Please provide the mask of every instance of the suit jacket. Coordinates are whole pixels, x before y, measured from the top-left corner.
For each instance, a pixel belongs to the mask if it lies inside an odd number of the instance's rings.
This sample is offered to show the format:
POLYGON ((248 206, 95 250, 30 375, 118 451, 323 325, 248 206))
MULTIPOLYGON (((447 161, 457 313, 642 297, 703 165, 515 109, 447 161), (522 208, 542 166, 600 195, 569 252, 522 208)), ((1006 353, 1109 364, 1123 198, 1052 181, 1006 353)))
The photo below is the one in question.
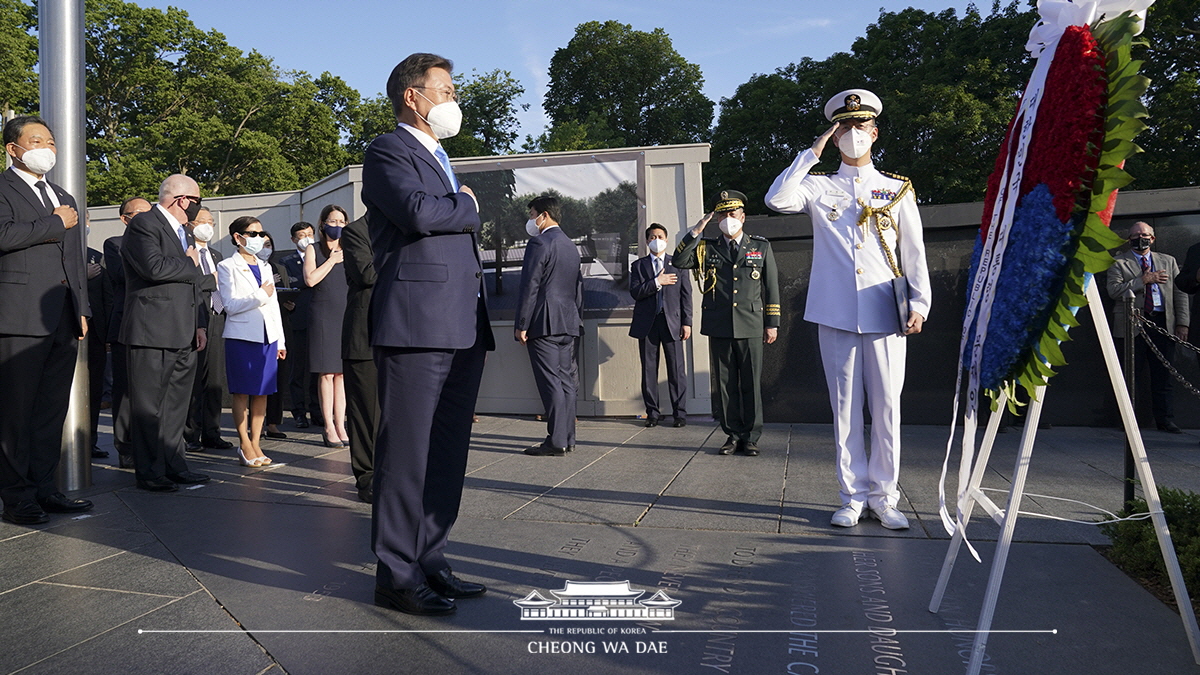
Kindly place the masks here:
MULTIPOLYGON (((277 343, 277 349, 286 349, 283 327, 277 293, 267 294, 253 274, 249 264, 240 254, 236 254, 217 265, 218 290, 226 316, 223 338, 238 339, 262 344, 277 343)), ((259 260, 255 264, 263 281, 273 280, 273 269, 270 263, 259 260)))
MULTIPOLYGON (((1134 306, 1139 309, 1144 307, 1145 297, 1145 285, 1141 278, 1143 273, 1139 258, 1132 250, 1128 250, 1118 256, 1108 271, 1106 287, 1109 295, 1114 301, 1113 324, 1114 338, 1125 339, 1127 319, 1124 302, 1121 298, 1126 289, 1134 290, 1134 306)), ((1167 330, 1172 331, 1177 326, 1186 326, 1190 325, 1189 298, 1185 291, 1176 284, 1176 279, 1180 274, 1179 268, 1173 256, 1151 251, 1151 257, 1154 271, 1167 271, 1169 277, 1166 283, 1160 285, 1167 330)), ((1140 333, 1140 328, 1134 332, 1135 336, 1140 333)))
POLYGON ((120 341, 126 345, 167 349, 184 349, 192 345, 198 328, 208 327, 208 308, 203 302, 202 290, 215 291, 216 284, 211 275, 206 275, 186 256, 174 227, 158 207, 133 217, 124 236, 121 252, 126 282, 126 303, 120 331, 120 341))
POLYGON ((303 270, 303 258, 300 252, 294 250, 279 257, 279 264, 284 267, 291 281, 291 288, 299 289, 299 293, 294 298, 294 309, 290 311, 289 324, 293 330, 303 330, 308 328, 312 293, 312 289, 305 284, 303 270))
MULTIPOLYGON (((77 229, 68 230, 64 225, 17 174, 15 167, 0 173, 0 334, 46 337, 54 331, 62 315, 64 302, 73 302, 75 316, 91 316, 87 297, 85 255, 81 232, 77 229)), ((46 181, 62 205, 76 207, 75 199, 59 186, 46 181)), ((81 326, 75 325, 74 333, 81 334, 81 326)))
POLYGON ((106 240, 103 245, 103 256, 106 276, 108 277, 112 292, 111 306, 108 310, 109 342, 118 342, 120 327, 122 323, 124 312, 126 289, 123 262, 121 255, 123 236, 114 236, 106 240))
POLYGON ((342 337, 342 358, 348 360, 369 360, 373 358, 369 330, 369 317, 372 289, 376 281, 376 275, 373 263, 373 254, 366 219, 361 218, 348 224, 343 230, 341 237, 341 246, 344 256, 344 268, 348 287, 346 311, 343 318, 342 337))
POLYGON ((779 328, 781 321, 781 307, 776 264, 769 240, 744 233, 735 260, 731 255, 724 237, 707 239, 694 237, 689 230, 678 246, 672 262, 680 269, 701 269, 703 276, 701 280, 702 304, 701 333, 711 337, 735 339, 761 339, 765 328, 779 328))
POLYGON ((553 227, 530 239, 525 248, 516 315, 516 329, 527 331, 527 337, 534 338, 550 335, 563 335, 578 336, 582 334, 582 289, 581 258, 575 245, 560 227, 553 227))
MULTIPOLYGON (((109 317, 113 301, 110 277, 102 267, 100 274, 87 280, 88 303, 95 308, 89 321, 89 340, 104 343, 109 341, 108 335, 109 317)), ((87 264, 103 264, 103 255, 97 249, 87 248, 87 264)))
MULTIPOLYGON (((222 312, 224 308, 221 302, 219 293, 215 289, 211 291, 202 289, 202 296, 205 304, 211 306, 217 314, 222 312)), ((209 242, 207 249, 210 254, 213 267, 213 273, 218 272, 217 267, 224 259, 223 254, 212 246, 212 242, 209 242)), ((203 266, 201 270, 203 273, 203 266)))
POLYGON ((370 323, 371 345, 406 348, 467 349, 483 338, 486 349, 494 349, 495 344, 488 319, 482 267, 475 237, 481 223, 474 198, 454 190, 444 170, 429 150, 406 129, 399 127, 375 139, 366 151, 363 165, 362 192, 377 277, 371 301, 370 323))
MULTIPOLYGON (((641 339, 648 336, 655 320, 657 304, 656 297, 660 291, 656 285, 651 254, 633 262, 630 275, 630 293, 636 301, 629 336, 641 339)), ((682 326, 691 326, 693 311, 690 279, 687 271, 673 267, 672 256, 664 252, 664 272, 677 274, 677 284, 661 287, 662 307, 669 331, 674 339, 680 339, 682 326)))

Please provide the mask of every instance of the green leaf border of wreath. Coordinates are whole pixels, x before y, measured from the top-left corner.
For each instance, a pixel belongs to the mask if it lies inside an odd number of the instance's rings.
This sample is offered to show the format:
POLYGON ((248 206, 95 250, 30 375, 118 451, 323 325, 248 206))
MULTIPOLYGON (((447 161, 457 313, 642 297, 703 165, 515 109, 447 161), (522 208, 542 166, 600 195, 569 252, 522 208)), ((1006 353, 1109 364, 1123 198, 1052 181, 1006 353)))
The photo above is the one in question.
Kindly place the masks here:
MULTIPOLYGON (((1114 19, 1093 25, 1089 29, 1106 56, 1107 98, 1104 125, 1105 135, 1097 171, 1090 179, 1091 189, 1081 193, 1074 212, 1087 211, 1083 226, 1076 231, 1077 244, 1068 264, 1064 287, 1036 346, 1013 370, 1014 375, 1002 383, 1001 390, 1008 394, 1009 409, 1016 414, 1018 387, 1023 388, 1032 401, 1038 388, 1046 386, 1057 368, 1067 364, 1059 344, 1070 339, 1069 329, 1080 324, 1074 313, 1087 305, 1084 286, 1086 275, 1105 272, 1115 261, 1110 252, 1125 242, 1101 221, 1099 213, 1106 210, 1113 192, 1131 183, 1135 179, 1122 168, 1124 161, 1143 150, 1132 140, 1148 126, 1141 120, 1148 115, 1142 99, 1151 81, 1139 72, 1144 61, 1131 59, 1132 46, 1147 42, 1133 39, 1140 20, 1128 11, 1114 19)), ((1000 391, 988 392, 994 411, 1000 391)))

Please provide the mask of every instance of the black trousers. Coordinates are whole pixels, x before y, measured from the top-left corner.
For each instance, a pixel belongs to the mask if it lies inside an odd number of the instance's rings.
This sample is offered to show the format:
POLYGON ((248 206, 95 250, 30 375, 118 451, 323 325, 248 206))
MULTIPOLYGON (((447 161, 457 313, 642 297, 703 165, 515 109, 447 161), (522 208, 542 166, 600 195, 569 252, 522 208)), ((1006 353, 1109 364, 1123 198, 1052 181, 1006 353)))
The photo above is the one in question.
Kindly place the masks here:
POLYGON ((347 430, 350 436, 351 467, 356 480, 356 488, 361 489, 371 486, 373 481, 376 433, 379 416, 378 385, 377 368, 373 360, 361 360, 343 359, 343 380, 346 398, 347 430))
POLYGON ((763 346, 762 338, 735 339, 709 337, 714 397, 713 406, 717 414, 717 418, 726 434, 736 439, 757 444, 762 432, 763 422, 761 391, 761 381, 763 346))
MULTIPOLYGON (((1156 423, 1172 422, 1174 417, 1173 400, 1173 377, 1167 369, 1152 352, 1141 336, 1136 336, 1134 354, 1136 363, 1145 367, 1149 376, 1153 417, 1156 423)), ((1153 330, 1147 330, 1148 336, 1167 361, 1174 364, 1175 343, 1172 339, 1153 330)), ((1169 332, 1173 332, 1173 327, 1167 327, 1165 312, 1157 312, 1146 315, 1155 323, 1169 332)), ((1118 354, 1123 354, 1124 347, 1121 340, 1117 340, 1118 354)))
POLYGON ((372 515, 372 547, 378 559, 376 584, 388 588, 414 588, 425 581, 426 576, 449 566, 442 553, 457 517, 461 500, 474 411, 483 370, 485 351, 478 340, 474 347, 458 350, 440 350, 375 347, 380 413, 374 461, 374 499, 372 515))
POLYGON ((290 361, 291 375, 289 379, 290 404, 293 417, 297 418, 306 413, 315 421, 323 418, 317 391, 317 378, 310 373, 308 363, 309 342, 307 329, 293 329, 287 343, 288 361, 290 361))
POLYGON ((129 393, 127 400, 130 415, 129 432, 135 463, 135 475, 138 480, 152 480, 162 478, 168 474, 179 474, 188 470, 184 454, 185 448, 184 431, 195 374, 196 352, 192 347, 177 350, 134 346, 129 346, 129 393))
POLYGON ((87 339, 88 360, 89 414, 89 426, 91 448, 98 448, 98 424, 103 393, 107 355, 106 345, 98 334, 94 333, 91 320, 89 318, 89 333, 87 339))
POLYGON ((185 441, 190 442, 208 442, 220 440, 221 436, 220 420, 222 411, 222 402, 225 386, 224 340, 222 336, 225 319, 224 314, 210 315, 207 332, 208 340, 206 348, 196 353, 196 370, 185 428, 185 441))
POLYGON ((665 315, 659 312, 646 338, 639 338, 639 352, 642 370, 642 394, 648 418, 656 419, 662 417, 658 399, 658 379, 660 346, 665 358, 669 392, 674 418, 686 418, 686 371, 684 359, 684 343, 678 336, 670 334, 665 315))
POLYGON ((578 382, 575 356, 577 337, 566 335, 554 335, 527 339, 527 346, 534 377, 546 414, 548 434, 544 444, 558 448, 564 448, 575 445, 575 428, 578 382))
POLYGON ((114 341, 110 345, 112 364, 112 405, 110 411, 112 416, 114 429, 114 445, 120 454, 131 455, 132 451, 129 432, 130 414, 128 407, 128 359, 129 349, 127 345, 114 341))
POLYGON ((0 335, 0 498, 6 506, 14 506, 22 501, 45 498, 56 492, 56 471, 61 453, 63 431, 78 350, 78 316, 74 316, 73 303, 69 300, 64 303, 63 314, 54 332, 46 336, 0 335))

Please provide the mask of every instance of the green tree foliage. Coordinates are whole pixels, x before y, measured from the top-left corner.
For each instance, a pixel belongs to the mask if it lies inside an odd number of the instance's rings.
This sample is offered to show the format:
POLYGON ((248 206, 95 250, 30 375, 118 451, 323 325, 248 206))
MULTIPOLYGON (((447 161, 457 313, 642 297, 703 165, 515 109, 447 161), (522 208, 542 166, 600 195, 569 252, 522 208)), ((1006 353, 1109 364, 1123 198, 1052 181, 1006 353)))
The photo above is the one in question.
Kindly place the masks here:
MULTIPOLYGON (((877 93, 884 102, 879 139, 873 150, 878 167, 912 177, 922 203, 939 203, 981 200, 996 152, 1032 67, 1023 46, 1037 13, 1014 2, 1002 7, 997 2, 985 19, 973 6, 960 18, 952 8, 935 14, 911 8, 898 12, 884 12, 853 45, 851 54, 838 53, 821 62, 807 58, 768 75, 757 75, 721 103, 721 113, 714 132, 712 160, 706 175, 706 192, 713 193, 723 188, 739 189, 749 196, 751 212, 766 213, 762 199, 773 178, 829 126, 822 111, 827 100, 841 90, 862 87, 877 93)), ((837 170, 837 153, 827 148, 820 170, 837 170)))
POLYGON ((517 116, 519 112, 527 110, 530 105, 516 103, 517 99, 524 94, 524 89, 509 71, 498 69, 481 75, 473 70, 471 77, 455 76, 455 83, 464 117, 462 129, 459 134, 442 142, 448 154, 457 157, 502 155, 512 153, 520 124, 517 116))
POLYGON ((30 32, 37 26, 33 7, 20 0, 0 0, 0 113, 10 109, 20 113, 29 112, 35 109, 38 96, 38 82, 34 67, 38 58, 36 37, 30 32))
POLYGON ((606 147, 641 146, 697 142, 708 140, 714 104, 702 94, 703 77, 698 66, 688 62, 675 51, 667 34, 660 28, 648 33, 615 21, 593 22, 580 24, 568 46, 556 50, 549 69, 550 82, 543 106, 553 123, 540 149, 588 149, 602 142, 606 147))
POLYGON ((1177 187, 1196 185, 1200 169, 1200 33, 1200 5, 1192 0, 1159 0, 1150 8, 1146 21, 1146 30, 1141 37, 1147 44, 1134 50, 1134 58, 1145 60, 1141 72, 1152 80, 1147 97, 1149 129, 1137 138, 1137 142, 1146 152, 1131 159, 1126 167, 1136 180, 1130 187, 1137 189, 1177 187))

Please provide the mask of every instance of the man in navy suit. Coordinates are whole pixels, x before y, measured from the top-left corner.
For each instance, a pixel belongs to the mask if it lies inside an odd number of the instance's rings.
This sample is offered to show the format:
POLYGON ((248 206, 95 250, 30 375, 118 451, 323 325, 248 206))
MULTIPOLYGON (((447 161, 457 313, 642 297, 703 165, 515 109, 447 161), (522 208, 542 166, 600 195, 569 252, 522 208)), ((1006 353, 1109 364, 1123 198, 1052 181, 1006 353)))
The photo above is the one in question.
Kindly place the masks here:
POLYGON ((198 184, 187 175, 173 174, 160 185, 158 204, 133 218, 125 234, 121 251, 126 280, 126 306, 120 330, 120 341, 128 347, 129 427, 137 487, 151 491, 177 491, 177 484, 207 483, 209 476, 189 471, 184 455, 184 431, 194 379, 198 352, 206 348, 209 311, 202 292, 216 290, 216 279, 201 270, 199 254, 184 224, 195 220, 201 204, 198 184))
MULTIPOLYGON (((128 380, 128 347, 120 341, 119 334, 124 314, 126 290, 124 269, 121 254, 124 234, 108 238, 104 243, 104 261, 106 273, 109 277, 113 292, 113 301, 108 317, 109 330, 107 337, 111 346, 112 372, 112 402, 111 413, 114 431, 114 445, 118 452, 120 468, 134 468, 133 452, 129 440, 130 413, 127 406, 128 380)), ((127 228, 135 215, 151 210, 152 206, 148 200, 138 197, 134 197, 125 201, 120 208, 120 219, 127 228)))
POLYGON ((6 123, 2 132, 5 149, 14 166, 0 175, 0 497, 3 501, 2 519, 19 525, 47 522, 46 512, 78 512, 92 508, 91 501, 66 498, 56 487, 56 471, 80 339, 86 335, 89 315, 82 233, 76 229, 79 219, 74 200, 63 188, 44 180, 56 157, 55 139, 47 124, 38 117, 19 116, 6 123))
POLYGON ((673 266, 671 255, 667 254, 668 234, 662 224, 652 223, 645 232, 650 254, 634 262, 630 276, 630 292, 636 302, 629 335, 638 339, 642 369, 642 391, 647 415, 645 427, 657 426, 662 416, 658 404, 658 369, 660 348, 666 356, 666 367, 675 427, 686 426, 686 376, 683 341, 690 339, 692 318, 691 284, 687 275, 673 266))
POLYGON ((526 449, 524 453, 536 456, 562 456, 574 447, 577 391, 576 343, 582 332, 582 293, 581 258, 575 245, 559 226, 560 206, 556 197, 543 195, 530 201, 527 231, 531 237, 525 248, 516 316, 515 339, 528 348, 533 373, 546 414, 548 434, 545 440, 526 449))
POLYGON ((470 188, 459 185, 439 140, 457 134, 461 120, 449 61, 433 54, 412 54, 394 68, 388 80, 387 93, 399 123, 396 129, 375 139, 364 154, 362 191, 377 277, 370 303, 371 342, 377 367, 380 416, 375 446, 372 542, 377 561, 375 604, 412 614, 443 615, 456 611, 455 600, 482 595, 486 587, 454 576, 443 553, 461 501, 474 408, 482 376, 485 353, 496 347, 488 319, 476 232, 480 226, 478 204, 470 188))

